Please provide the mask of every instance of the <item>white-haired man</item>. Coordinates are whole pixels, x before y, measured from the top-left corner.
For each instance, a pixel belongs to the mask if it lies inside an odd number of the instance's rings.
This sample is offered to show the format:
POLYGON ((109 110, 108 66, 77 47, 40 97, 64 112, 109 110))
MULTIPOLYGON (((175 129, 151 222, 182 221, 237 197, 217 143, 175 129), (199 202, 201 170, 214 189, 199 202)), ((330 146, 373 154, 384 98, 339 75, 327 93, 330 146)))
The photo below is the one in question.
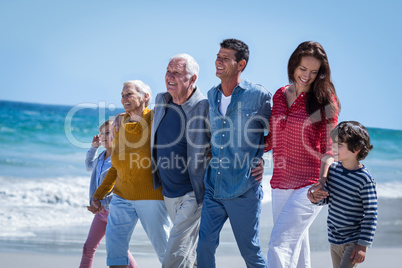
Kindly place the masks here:
POLYGON ((153 180, 154 190, 162 186, 162 192, 169 215, 173 223, 169 238, 165 257, 162 266, 167 268, 182 267, 194 267, 196 260, 196 250, 198 239, 201 212, 205 189, 203 180, 207 163, 207 156, 210 150, 210 133, 208 117, 208 102, 195 84, 198 76, 199 67, 194 58, 187 54, 177 54, 171 58, 167 67, 165 78, 167 92, 161 93, 156 96, 155 103, 153 124, 151 136, 151 151, 153 159, 153 180))

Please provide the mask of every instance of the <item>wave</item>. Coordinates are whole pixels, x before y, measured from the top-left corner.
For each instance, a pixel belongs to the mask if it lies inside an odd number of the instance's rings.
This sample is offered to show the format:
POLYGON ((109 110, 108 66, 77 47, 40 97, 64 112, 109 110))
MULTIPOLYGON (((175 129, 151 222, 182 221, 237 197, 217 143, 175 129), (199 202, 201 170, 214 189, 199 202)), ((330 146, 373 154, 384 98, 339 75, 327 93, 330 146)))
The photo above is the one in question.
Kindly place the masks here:
POLYGON ((39 116, 41 115, 40 112, 36 111, 26 110, 25 111, 21 111, 21 113, 25 114, 23 115, 34 116, 39 116))
MULTIPOLYGON (((0 206, 0 237, 26 237, 35 235, 35 230, 46 228, 65 228, 71 226, 82 226, 89 225, 92 220, 93 216, 86 208, 88 201, 89 175, 87 176, 69 176, 49 178, 28 178, 0 177, 0 185, 2 185, 0 192, 0 198, 2 201, 2 206, 0 206)), ((377 183, 377 192, 379 198, 402 198, 402 182, 377 183)), ((269 182, 272 175, 265 175, 262 183, 264 194, 263 204, 271 203, 271 190, 269 182)))
POLYGON ((377 183, 376 187, 377 191, 377 194, 378 198, 402 198, 402 182, 387 182, 383 183, 377 183))
POLYGON ((367 159, 362 161, 363 164, 367 166, 368 169, 376 168, 380 168, 398 171, 401 172, 402 170, 402 159, 399 158, 395 159, 382 159, 376 158, 374 159, 367 159))
POLYGON ((92 218, 92 214, 85 209, 88 203, 88 197, 89 177, 62 177, 50 179, 30 179, 20 178, 0 177, 0 183, 2 186, 0 193, 0 198, 3 204, 0 208, 0 237, 18 236, 25 235, 31 236, 36 228, 42 228, 66 226, 89 224, 92 218))

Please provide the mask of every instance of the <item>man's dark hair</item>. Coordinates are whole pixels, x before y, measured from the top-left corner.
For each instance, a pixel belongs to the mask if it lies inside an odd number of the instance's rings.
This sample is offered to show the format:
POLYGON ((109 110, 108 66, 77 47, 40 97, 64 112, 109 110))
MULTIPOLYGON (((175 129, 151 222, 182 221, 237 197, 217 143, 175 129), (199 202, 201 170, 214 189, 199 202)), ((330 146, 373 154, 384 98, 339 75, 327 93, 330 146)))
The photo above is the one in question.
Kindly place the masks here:
POLYGON ((221 47, 227 49, 231 49, 236 51, 235 58, 236 56, 236 62, 238 62, 242 60, 245 60, 246 61, 246 65, 244 67, 242 71, 244 70, 247 65, 249 57, 249 50, 247 45, 243 42, 239 40, 235 39, 224 39, 220 45, 221 47))
POLYGON ((347 144, 348 150, 352 152, 359 150, 361 151, 357 155, 357 161, 363 160, 367 156, 369 152, 373 147, 371 144, 369 135, 367 129, 361 124, 355 121, 345 121, 338 124, 330 133, 331 139, 335 142, 336 138, 338 139, 338 143, 343 143, 347 144))

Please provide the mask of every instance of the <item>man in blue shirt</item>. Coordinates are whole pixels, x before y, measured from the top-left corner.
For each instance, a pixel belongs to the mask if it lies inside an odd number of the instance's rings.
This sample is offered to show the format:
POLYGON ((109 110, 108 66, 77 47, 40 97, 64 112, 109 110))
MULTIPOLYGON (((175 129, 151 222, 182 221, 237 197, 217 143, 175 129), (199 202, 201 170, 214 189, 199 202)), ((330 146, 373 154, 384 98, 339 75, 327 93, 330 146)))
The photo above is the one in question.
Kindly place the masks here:
POLYGON ((197 251, 197 263, 199 268, 208 268, 215 267, 215 253, 219 243, 219 234, 225 222, 229 218, 235 238, 242 256, 246 263, 247 267, 266 267, 266 260, 261 250, 259 239, 259 224, 263 194, 260 179, 255 176, 252 170, 262 158, 264 148, 264 133, 268 128, 271 109, 270 103, 271 95, 264 87, 240 78, 241 73, 247 65, 249 54, 248 46, 240 40, 228 39, 222 42, 215 62, 216 70, 216 76, 221 79, 221 83, 208 91, 209 113, 211 128, 211 136, 212 158, 208 165, 204 179, 206 189, 201 217, 199 240, 197 251))

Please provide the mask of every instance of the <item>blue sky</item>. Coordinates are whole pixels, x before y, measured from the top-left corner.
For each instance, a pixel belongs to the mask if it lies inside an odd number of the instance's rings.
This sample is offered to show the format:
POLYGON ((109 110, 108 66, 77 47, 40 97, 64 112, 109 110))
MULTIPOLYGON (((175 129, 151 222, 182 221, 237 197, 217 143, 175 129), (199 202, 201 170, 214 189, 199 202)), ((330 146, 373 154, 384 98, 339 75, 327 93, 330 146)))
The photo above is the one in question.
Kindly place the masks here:
POLYGON ((402 122, 398 110, 402 97, 397 78, 402 76, 402 32, 401 1, 307 1, 235 1, 171 1, 85 0, 53 1, 49 0, 27 1, 0 1, 0 99, 29 102, 72 105, 104 102, 108 105, 120 107, 120 95, 123 81, 139 79, 150 85, 154 94, 165 91, 164 76, 169 57, 177 53, 188 53, 196 59, 200 66, 198 85, 204 94, 219 81, 215 74, 214 62, 221 40, 228 38, 238 38, 247 43, 250 49, 250 59, 242 77, 261 84, 273 93, 280 87, 288 83, 286 70, 288 58, 298 44, 309 39, 320 42, 328 54, 333 79, 342 107, 340 120, 357 120, 369 127, 402 129, 402 122))

